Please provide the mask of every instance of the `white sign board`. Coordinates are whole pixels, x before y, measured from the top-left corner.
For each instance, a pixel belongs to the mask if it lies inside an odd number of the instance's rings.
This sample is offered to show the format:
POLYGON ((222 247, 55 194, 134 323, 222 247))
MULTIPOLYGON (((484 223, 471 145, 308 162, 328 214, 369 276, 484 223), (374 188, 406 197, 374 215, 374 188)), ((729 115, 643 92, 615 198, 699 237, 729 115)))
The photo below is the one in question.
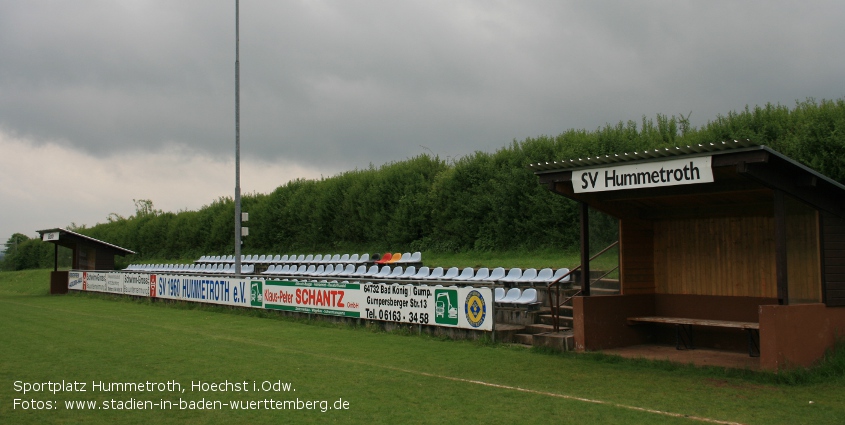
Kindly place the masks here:
POLYGON ((714 182, 711 166, 711 156, 662 161, 642 163, 573 171, 572 178, 573 189, 575 193, 595 192, 647 188, 714 182))
POLYGON ((60 233, 58 232, 47 232, 49 233, 44 233, 42 236, 42 241, 54 241, 59 239, 60 233))

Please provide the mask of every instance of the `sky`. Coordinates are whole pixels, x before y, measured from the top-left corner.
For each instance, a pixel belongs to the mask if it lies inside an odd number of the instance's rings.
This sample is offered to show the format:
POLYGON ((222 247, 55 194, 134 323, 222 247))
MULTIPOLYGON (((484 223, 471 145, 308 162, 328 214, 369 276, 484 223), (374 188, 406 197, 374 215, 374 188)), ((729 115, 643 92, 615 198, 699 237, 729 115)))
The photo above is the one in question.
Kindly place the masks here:
MULTIPOLYGON (((791 106, 808 98, 837 99, 845 96, 845 1, 545 1, 245 0, 240 3, 240 156, 242 193, 267 193, 295 178, 316 179, 428 153, 449 160, 479 151, 492 152, 516 140, 602 126, 661 114, 688 116, 695 127, 747 105, 781 104, 791 106)), ((74 0, 0 0, 0 244, 17 231, 35 238, 37 230, 105 222, 110 214, 134 215, 136 199, 149 199, 161 211, 195 210, 235 191, 235 2, 231 0, 74 0)))

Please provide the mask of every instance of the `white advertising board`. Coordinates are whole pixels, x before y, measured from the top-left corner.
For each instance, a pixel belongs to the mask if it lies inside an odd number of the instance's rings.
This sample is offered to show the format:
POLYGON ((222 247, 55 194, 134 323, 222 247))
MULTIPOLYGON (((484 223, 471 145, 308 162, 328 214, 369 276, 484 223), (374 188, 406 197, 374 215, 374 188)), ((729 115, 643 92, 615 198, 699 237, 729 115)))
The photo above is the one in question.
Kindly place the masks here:
POLYGON ((360 283, 268 281, 254 281, 253 284, 263 284, 263 291, 262 295, 264 308, 288 311, 350 317, 360 317, 361 294, 360 283))
POLYGON ((255 303, 251 300, 251 282, 246 279, 189 275, 179 275, 151 274, 150 279, 151 285, 155 283, 155 291, 153 296, 157 298, 189 301, 245 307, 253 307, 255 303))
POLYGON ((398 322, 482 330, 492 330, 494 318, 492 312, 493 299, 492 291, 488 288, 423 286, 377 283, 369 283, 361 285, 365 296, 361 309, 361 317, 373 320, 381 320, 398 322))
POLYGON ((573 192, 577 193, 609 191, 705 183, 714 182, 711 166, 711 156, 641 163, 572 171, 572 177, 573 192))
POLYGON ((72 290, 91 291, 245 307, 262 308, 305 313, 349 317, 403 323, 450 327, 490 331, 493 327, 493 294, 490 288, 420 286, 409 284, 313 282, 269 281, 210 276, 108 272, 69 271, 68 287, 72 290))

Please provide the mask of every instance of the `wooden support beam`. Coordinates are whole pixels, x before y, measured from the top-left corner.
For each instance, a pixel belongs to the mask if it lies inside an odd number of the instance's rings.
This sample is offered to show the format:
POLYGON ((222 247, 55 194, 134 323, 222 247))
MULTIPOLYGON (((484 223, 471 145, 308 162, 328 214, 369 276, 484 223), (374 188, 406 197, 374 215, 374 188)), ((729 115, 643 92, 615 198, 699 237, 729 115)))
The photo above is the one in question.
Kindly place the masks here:
POLYGON ((785 197, 784 192, 780 190, 774 190, 774 197, 775 240, 776 252, 776 280, 778 301, 780 305, 788 305, 789 301, 788 292, 787 255, 787 235, 785 197))
POLYGON ((581 286, 582 296, 590 296, 590 266, 589 261, 590 257, 589 230, 589 207, 587 203, 581 202, 579 204, 581 229, 580 236, 581 266, 582 279, 581 286))

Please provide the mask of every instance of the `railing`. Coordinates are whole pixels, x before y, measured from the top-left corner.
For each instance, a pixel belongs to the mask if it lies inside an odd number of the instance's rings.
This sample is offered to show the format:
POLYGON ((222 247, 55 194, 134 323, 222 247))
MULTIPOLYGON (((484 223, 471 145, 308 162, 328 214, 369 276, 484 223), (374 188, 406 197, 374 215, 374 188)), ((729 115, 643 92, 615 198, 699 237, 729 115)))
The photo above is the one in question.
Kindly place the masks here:
MULTIPOLYGON (((581 269, 582 265, 578 265, 567 273, 547 285, 547 290, 551 311, 554 332, 559 332, 560 326, 560 307, 571 301, 576 296, 581 293, 582 289, 577 291, 562 302, 560 302, 560 282, 568 277, 577 270, 581 269)), ((589 261, 593 260, 617 245, 620 242, 616 241, 611 244, 590 258, 589 261)), ((618 268, 618 264, 614 269, 612 269, 597 279, 600 280, 618 268)), ((591 278, 586 275, 585 279, 591 278)))

